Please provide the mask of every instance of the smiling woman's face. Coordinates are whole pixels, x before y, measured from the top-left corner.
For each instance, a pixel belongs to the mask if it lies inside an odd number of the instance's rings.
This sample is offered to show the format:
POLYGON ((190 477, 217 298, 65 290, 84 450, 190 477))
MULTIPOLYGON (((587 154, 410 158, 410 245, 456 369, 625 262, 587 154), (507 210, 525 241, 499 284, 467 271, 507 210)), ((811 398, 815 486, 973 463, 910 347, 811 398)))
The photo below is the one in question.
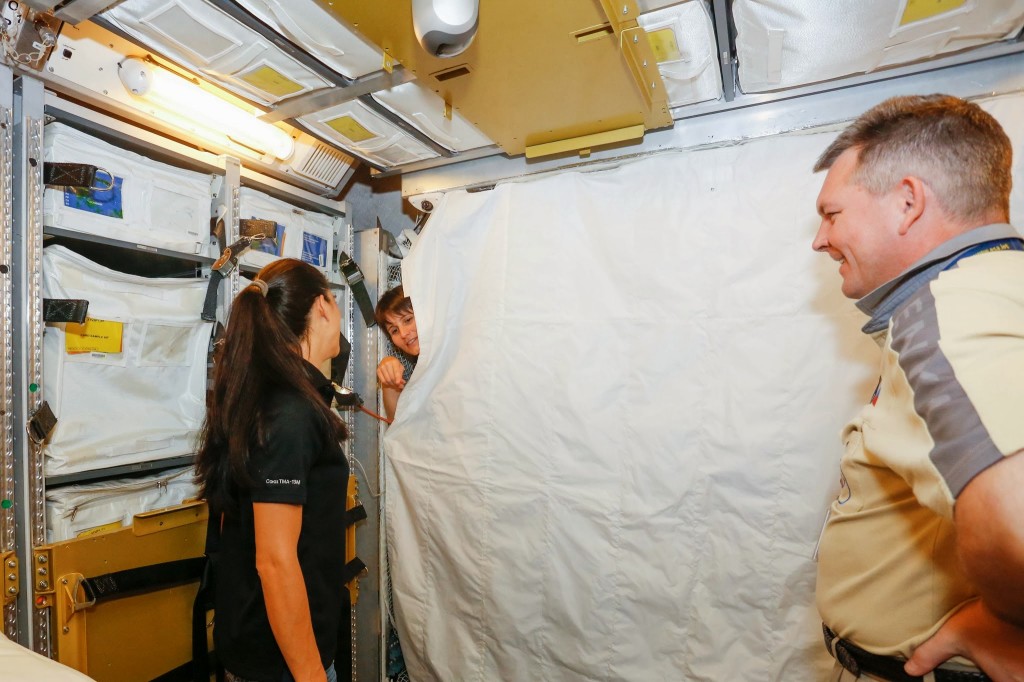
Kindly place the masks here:
POLYGON ((419 344, 415 316, 410 310, 390 313, 385 316, 385 331, 396 347, 403 352, 416 358, 419 354, 419 344))

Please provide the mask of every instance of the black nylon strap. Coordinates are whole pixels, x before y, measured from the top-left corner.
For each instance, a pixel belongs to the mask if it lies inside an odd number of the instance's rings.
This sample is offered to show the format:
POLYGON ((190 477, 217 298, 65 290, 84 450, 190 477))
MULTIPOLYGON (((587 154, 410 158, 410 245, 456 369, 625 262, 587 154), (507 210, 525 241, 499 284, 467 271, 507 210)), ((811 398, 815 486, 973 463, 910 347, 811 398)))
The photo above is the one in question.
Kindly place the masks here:
MULTIPOLYGON (((855 675, 868 674, 892 682, 923 682, 924 677, 907 674, 904 669, 905 660, 897 657, 873 654, 845 640, 838 638, 832 630, 823 624, 823 631, 826 647, 844 669, 855 675)), ((933 671, 935 682, 991 682, 990 678, 982 672, 952 670, 943 668, 937 668, 933 671)))
POLYGON ((135 568, 85 579, 81 582, 87 598, 98 603, 120 596, 154 590, 199 579, 206 561, 204 557, 196 557, 135 568))
POLYGON ((339 266, 349 285, 367 327, 375 325, 374 306, 365 287, 364 276, 358 265, 352 258, 342 251, 339 255, 339 266))
POLYGON ((70 322, 81 324, 85 322, 87 316, 89 304, 88 300, 82 299, 57 299, 43 298, 43 316, 44 322, 70 322))
POLYGON ((342 581, 344 584, 348 584, 366 570, 367 568, 364 562, 357 557, 347 563, 342 571, 342 581))
POLYGON ((77 163, 55 162, 44 162, 43 183, 49 186, 64 186, 71 187, 92 188, 98 167, 94 165, 77 163))
POLYGON ((216 317, 218 296, 220 282, 224 279, 224 274, 218 270, 211 270, 203 307, 201 314, 201 318, 205 321, 215 321, 216 317))
POLYGON ((346 528, 357 522, 367 518, 367 513, 364 507, 361 504, 346 511, 344 517, 344 524, 346 528))

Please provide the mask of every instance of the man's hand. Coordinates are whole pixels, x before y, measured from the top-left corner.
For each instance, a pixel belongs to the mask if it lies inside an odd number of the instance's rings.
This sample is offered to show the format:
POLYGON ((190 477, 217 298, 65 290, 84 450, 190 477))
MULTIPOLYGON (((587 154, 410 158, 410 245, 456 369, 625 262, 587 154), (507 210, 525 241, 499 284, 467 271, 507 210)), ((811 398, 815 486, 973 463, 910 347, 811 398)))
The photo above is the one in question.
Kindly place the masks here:
POLYGON ((405 369, 400 360, 392 356, 387 356, 379 364, 377 370, 377 378, 382 388, 400 390, 404 388, 405 384, 404 373, 405 369))
POLYGON ((997 617, 979 599, 969 603, 952 616, 931 638, 918 647, 905 666, 906 672, 911 675, 923 675, 953 656, 958 655, 972 661, 979 667, 995 682, 1024 682, 1024 630, 997 617))

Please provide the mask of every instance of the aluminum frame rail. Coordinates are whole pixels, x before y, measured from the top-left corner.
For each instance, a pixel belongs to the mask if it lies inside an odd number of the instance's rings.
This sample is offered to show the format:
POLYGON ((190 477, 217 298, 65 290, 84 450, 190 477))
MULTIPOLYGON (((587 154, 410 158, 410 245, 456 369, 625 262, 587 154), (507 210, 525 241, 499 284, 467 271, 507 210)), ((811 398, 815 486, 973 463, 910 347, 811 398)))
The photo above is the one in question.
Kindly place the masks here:
POLYGON ((14 113, 13 72, 5 66, 0 66, 0 546, 3 598, 0 602, 3 609, 3 631, 9 639, 16 640, 18 636, 19 595, 20 587, 19 582, 16 528, 15 481, 16 462, 14 437, 15 425, 14 413, 15 387, 13 303, 14 255, 13 212, 13 132, 14 113))
POLYGON ((12 163, 19 172, 15 177, 13 196, 14 234, 14 289, 13 304, 15 385, 23 390, 16 392, 14 408, 15 488, 14 504, 18 510, 18 547, 25 587, 19 596, 19 623, 26 622, 32 625, 20 639, 38 653, 50 656, 50 609, 35 609, 30 599, 35 588, 48 589, 51 577, 47 565, 33 565, 31 548, 45 544, 45 486, 42 448, 32 443, 27 434, 27 423, 43 403, 42 384, 43 363, 42 266, 43 234, 43 84, 35 79, 22 75, 14 83, 14 129, 12 163))

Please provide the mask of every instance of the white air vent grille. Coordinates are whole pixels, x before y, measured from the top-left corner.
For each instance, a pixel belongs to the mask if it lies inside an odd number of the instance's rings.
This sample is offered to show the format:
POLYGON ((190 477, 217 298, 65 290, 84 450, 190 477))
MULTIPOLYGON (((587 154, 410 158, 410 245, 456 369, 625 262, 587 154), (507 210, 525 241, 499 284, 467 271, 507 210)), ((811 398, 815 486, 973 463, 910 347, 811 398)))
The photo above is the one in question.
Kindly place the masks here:
POLYGON ((354 162, 352 158, 332 148, 321 143, 311 145, 309 154, 306 158, 295 165, 295 171, 300 174, 323 183, 329 186, 336 186, 354 162))

